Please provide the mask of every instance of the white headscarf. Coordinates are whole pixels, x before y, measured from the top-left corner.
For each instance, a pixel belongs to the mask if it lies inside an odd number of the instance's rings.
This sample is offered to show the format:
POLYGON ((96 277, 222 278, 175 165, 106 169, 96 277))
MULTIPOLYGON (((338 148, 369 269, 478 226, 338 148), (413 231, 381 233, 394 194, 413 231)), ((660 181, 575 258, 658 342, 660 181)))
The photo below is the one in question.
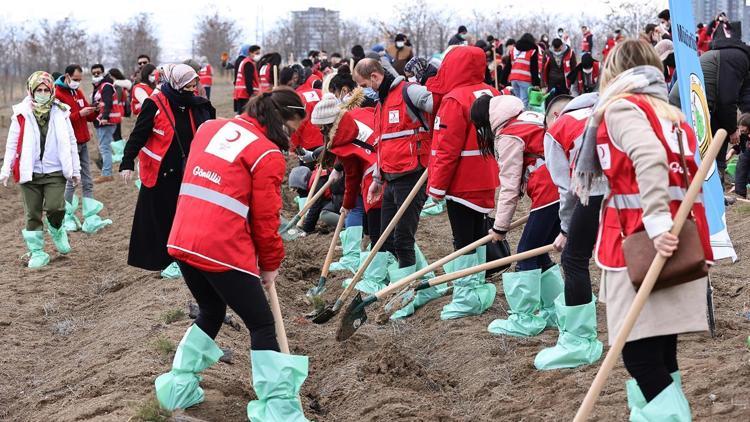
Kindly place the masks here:
POLYGON ((198 76, 194 69, 188 65, 184 64, 167 64, 162 66, 160 73, 164 75, 163 79, 173 88, 178 91, 185 87, 189 83, 198 77, 198 76))

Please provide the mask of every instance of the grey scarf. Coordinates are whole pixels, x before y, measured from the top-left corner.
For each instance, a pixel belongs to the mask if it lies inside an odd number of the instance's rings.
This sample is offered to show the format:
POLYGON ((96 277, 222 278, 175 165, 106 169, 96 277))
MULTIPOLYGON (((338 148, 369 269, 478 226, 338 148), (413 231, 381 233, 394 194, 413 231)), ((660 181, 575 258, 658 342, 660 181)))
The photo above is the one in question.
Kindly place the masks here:
POLYGON ((615 100, 626 94, 642 94, 649 95, 668 102, 668 94, 663 72, 653 66, 637 66, 622 73, 613 80, 604 92, 600 93, 599 99, 594 107, 594 111, 587 122, 581 149, 575 164, 575 172, 573 180, 573 189, 583 205, 587 205, 591 188, 595 181, 602 178, 603 172, 596 150, 597 132, 607 107, 615 100))

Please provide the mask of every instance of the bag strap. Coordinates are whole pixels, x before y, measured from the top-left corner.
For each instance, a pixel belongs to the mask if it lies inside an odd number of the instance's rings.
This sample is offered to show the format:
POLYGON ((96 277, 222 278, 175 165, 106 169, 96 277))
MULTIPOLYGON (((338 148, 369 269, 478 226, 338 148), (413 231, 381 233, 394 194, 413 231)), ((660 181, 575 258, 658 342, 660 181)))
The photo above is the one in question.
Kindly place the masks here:
POLYGON ((674 127, 677 131, 678 144, 680 156, 680 165, 683 171, 682 172, 686 190, 690 185, 690 180, 692 177, 689 172, 686 161, 685 153, 684 152, 683 139, 682 137, 683 133, 682 129, 679 125, 675 124, 674 127))
POLYGON ((423 115, 421 110, 419 110, 413 102, 408 94, 408 87, 416 84, 412 82, 405 82, 402 88, 402 96, 406 103, 409 110, 416 116, 424 130, 429 131, 430 129, 429 125, 426 122, 423 115))
MULTIPOLYGON (((176 129, 175 123, 166 111, 165 114, 169 123, 173 130, 174 135, 177 139, 177 141, 183 161, 184 162, 186 158, 186 155, 179 135, 176 129)), ((166 107, 159 96, 157 95, 153 97, 158 101, 161 108, 163 110, 166 110, 166 107)))

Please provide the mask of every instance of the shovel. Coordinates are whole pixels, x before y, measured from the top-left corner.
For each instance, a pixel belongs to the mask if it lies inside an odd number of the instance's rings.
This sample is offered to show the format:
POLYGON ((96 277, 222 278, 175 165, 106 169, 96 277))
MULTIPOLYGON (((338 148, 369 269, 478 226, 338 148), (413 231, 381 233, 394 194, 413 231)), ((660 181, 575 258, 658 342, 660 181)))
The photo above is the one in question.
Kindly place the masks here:
MULTIPOLYGON (((544 246, 461 270, 421 282, 415 287, 415 291, 422 290, 477 273, 508 265, 514 262, 524 260, 554 251, 553 244, 544 246)), ((376 293, 358 301, 354 300, 347 309, 341 319, 341 323, 338 328, 336 337, 337 341, 342 341, 351 337, 356 331, 367 319, 365 307, 385 297, 389 294, 404 286, 408 281, 405 279, 396 283, 390 285, 376 293)))
MULTIPOLYGON (((413 188, 389 224, 381 234, 377 242, 372 248, 366 259, 362 264, 353 278, 349 285, 342 293, 333 306, 328 306, 315 316, 312 321, 317 324, 321 324, 327 322, 337 314, 354 289, 355 285, 360 281, 368 267, 390 235, 405 212, 415 197, 423 186, 427 179, 427 171, 424 171, 422 175, 413 188)), ((361 296, 358 294, 355 298, 353 303, 359 300, 361 303, 361 296)))
POLYGON ((275 287, 275 282, 269 286, 265 287, 268 294, 269 303, 273 314, 276 334, 277 340, 281 353, 290 354, 287 337, 283 320, 281 313, 278 297, 275 287))
POLYGON ((310 288, 306 294, 306 297, 311 304, 316 308, 316 311, 323 308, 324 304, 320 297, 325 290, 325 286, 328 274, 329 274, 329 268, 334 256, 336 244, 346 219, 346 213, 342 212, 340 216, 336 227, 321 271, 321 275, 319 280, 317 286, 310 288))
MULTIPOLYGON (((322 164, 317 165, 316 171, 311 188, 308 194, 308 197, 312 196, 319 191, 316 189, 320 178, 323 172, 322 164)), ((306 214, 306 212, 303 212, 300 220, 297 225, 298 229, 302 227, 304 217, 306 214)), ((322 163, 322 158, 323 160, 325 153, 325 149, 321 154, 320 159, 322 163)), ((325 191, 326 187, 321 187, 320 191, 325 191)))
POLYGON ((301 233, 303 231, 294 226, 300 221, 302 217, 324 193, 333 182, 330 178, 315 194, 315 195, 308 199, 302 209, 285 225, 280 228, 279 232, 283 240, 295 240, 301 233))

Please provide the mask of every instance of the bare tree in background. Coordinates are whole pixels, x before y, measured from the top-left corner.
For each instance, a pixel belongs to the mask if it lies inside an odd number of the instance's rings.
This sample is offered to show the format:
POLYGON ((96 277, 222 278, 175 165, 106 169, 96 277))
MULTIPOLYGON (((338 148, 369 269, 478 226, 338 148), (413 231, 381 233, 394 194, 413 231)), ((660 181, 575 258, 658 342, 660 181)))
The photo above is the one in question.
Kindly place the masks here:
POLYGON ((125 74, 132 73, 135 69, 138 55, 143 54, 150 56, 152 63, 158 63, 158 58, 160 51, 158 40, 154 34, 156 34, 156 29, 149 14, 142 13, 135 16, 128 21, 123 23, 117 23, 113 25, 113 42, 111 47, 113 56, 117 59, 122 69, 126 69, 125 74))
POLYGON ((612 32, 617 29, 622 29, 627 37, 638 37, 647 23, 658 23, 657 16, 661 9, 653 2, 646 3, 641 1, 633 0, 618 2, 607 0, 605 3, 610 10, 602 26, 607 31, 612 32))
POLYGON ((86 59, 88 38, 85 31, 81 26, 79 22, 73 19, 67 17, 63 19, 55 22, 51 22, 45 19, 41 22, 39 30, 39 38, 44 48, 47 68, 50 72, 55 71, 62 72, 70 64, 76 63, 77 64, 83 63, 86 59))
POLYGON ((217 68, 220 66, 222 53, 231 51, 238 41, 242 32, 237 22, 233 19, 220 16, 217 11, 211 15, 207 15, 199 18, 196 25, 196 31, 193 41, 198 55, 206 57, 213 67, 217 68))

